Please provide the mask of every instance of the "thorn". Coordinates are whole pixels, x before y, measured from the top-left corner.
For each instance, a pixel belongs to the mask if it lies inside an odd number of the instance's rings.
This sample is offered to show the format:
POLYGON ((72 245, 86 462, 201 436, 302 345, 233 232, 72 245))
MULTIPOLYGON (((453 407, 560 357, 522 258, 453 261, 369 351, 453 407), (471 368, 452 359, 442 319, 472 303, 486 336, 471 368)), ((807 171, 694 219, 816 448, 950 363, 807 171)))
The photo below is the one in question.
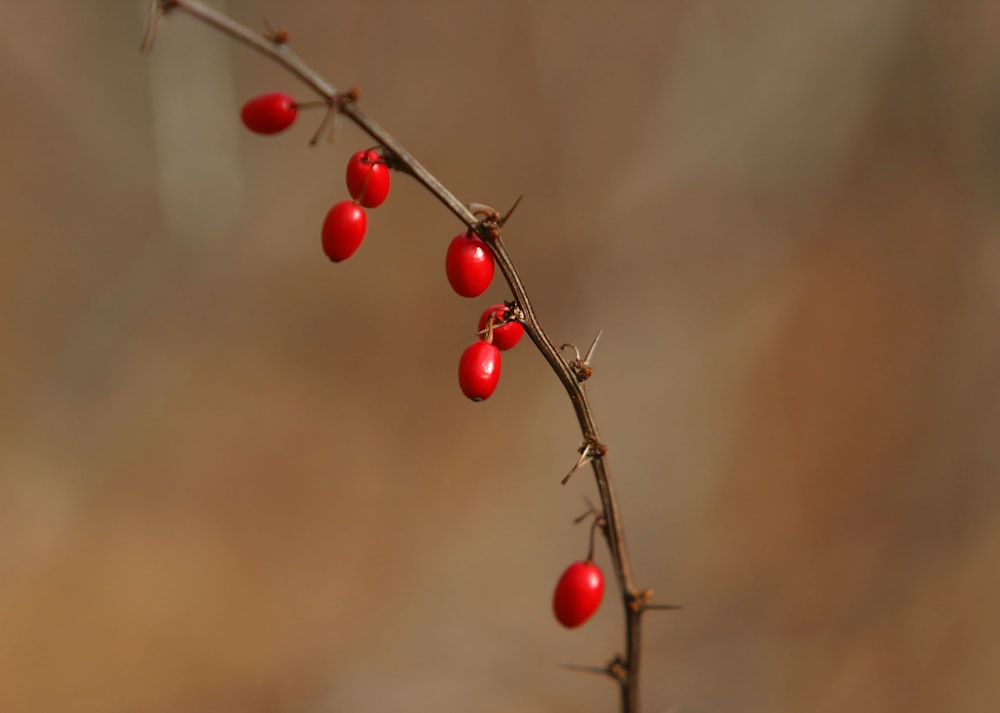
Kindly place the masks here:
POLYGON ((560 667, 571 671, 601 675, 607 676, 613 678, 617 678, 607 667, 587 666, 572 664, 560 664, 560 667))
POLYGON ((588 350, 586 355, 583 360, 583 364, 589 365, 590 362, 597 347, 603 333, 603 328, 597 334, 588 350))
POLYGON ((581 358, 579 350, 574 344, 565 344, 561 345, 560 349, 572 348, 576 357, 567 364, 573 372, 578 382, 583 382, 590 378, 593 374, 593 370, 590 364, 592 358, 603 333, 601 329, 594 339, 589 348, 585 357, 581 358))
POLYGON ((673 610, 680 610, 684 608, 683 606, 679 605, 650 604, 649 604, 644 604, 641 608, 644 610, 658 610, 662 611, 673 610))
POLYGON ((312 137, 309 142, 309 146, 316 146, 320 138, 329 125, 330 128, 329 140, 332 141, 334 136, 336 113, 335 104, 330 104, 328 109, 312 137))
POLYGON ((596 457, 602 457, 606 455, 608 450, 606 446, 589 437, 579 449, 580 456, 574 466, 561 481, 561 484, 565 485, 573 474, 596 457))
POLYGON ((564 486, 575 473, 592 459, 590 452, 592 445, 590 442, 586 442, 580 449, 580 456, 574 466, 564 477, 560 483, 564 486))
POLYGON ((523 198, 525 194, 521 194, 515 201, 509 210, 499 220, 499 225, 502 227, 507 221, 511 216, 523 198))
POLYGON ((598 511, 588 497, 584 497, 585 504, 587 505, 588 510, 573 520, 573 524, 578 524, 584 520, 591 515, 598 515, 598 511))

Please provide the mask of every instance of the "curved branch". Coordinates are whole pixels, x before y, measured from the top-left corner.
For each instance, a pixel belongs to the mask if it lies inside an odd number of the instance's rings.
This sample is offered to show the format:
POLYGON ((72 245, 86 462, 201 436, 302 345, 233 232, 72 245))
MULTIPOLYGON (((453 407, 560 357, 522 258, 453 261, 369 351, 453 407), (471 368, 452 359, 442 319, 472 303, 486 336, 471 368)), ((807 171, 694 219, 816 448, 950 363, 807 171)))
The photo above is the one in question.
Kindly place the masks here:
POLYGON ((641 646, 641 614, 648 608, 634 585, 619 509, 606 461, 606 448, 602 445, 588 397, 578 374, 540 325, 527 290, 501 237, 501 229, 504 219, 477 219, 476 215, 412 156, 395 138, 362 111, 356 104, 357 89, 341 94, 296 55, 287 45, 285 36, 258 33, 197 0, 152 0, 153 14, 143 47, 151 45, 159 16, 176 10, 184 12, 250 47, 283 67, 309 87, 334 109, 347 117, 393 156, 396 167, 411 175, 460 220, 468 229, 476 232, 488 245, 523 314, 523 325, 532 341, 562 383, 572 403, 585 443, 596 444, 590 459, 603 510, 603 528, 621 593, 625 616, 626 650, 624 657, 615 657, 615 679, 619 682, 622 713, 635 713, 638 709, 638 687, 641 646))

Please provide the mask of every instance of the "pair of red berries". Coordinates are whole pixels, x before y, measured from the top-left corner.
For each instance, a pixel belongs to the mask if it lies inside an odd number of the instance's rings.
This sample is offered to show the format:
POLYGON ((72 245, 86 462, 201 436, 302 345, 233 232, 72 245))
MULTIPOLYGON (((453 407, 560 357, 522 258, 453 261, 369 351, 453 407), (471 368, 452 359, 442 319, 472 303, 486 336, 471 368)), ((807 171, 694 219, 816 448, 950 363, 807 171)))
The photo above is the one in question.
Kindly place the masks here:
POLYGON ((375 208, 382 204, 388 195, 390 186, 390 172, 385 159, 378 149, 367 149, 355 153, 349 160, 346 171, 346 183, 353 200, 339 202, 329 210, 323 224, 321 233, 324 252, 333 262, 339 262, 351 256, 360 246, 367 227, 367 218, 364 208, 375 208))
POLYGON ((460 388, 465 396, 474 401, 482 401, 492 395, 499 381, 501 364, 501 352, 509 349, 516 345, 523 335, 524 331, 522 325, 516 321, 504 321, 510 319, 510 308, 504 304, 496 304, 484 311, 479 320, 480 339, 465 349, 460 359, 458 375, 460 388))
MULTIPOLYGON (((382 204, 388 195, 390 184, 390 172, 384 157, 377 149, 368 149, 354 154, 348 162, 346 173, 346 183, 353 200, 339 202, 329 210, 323 224, 321 233, 324 252, 333 261, 338 262, 351 256, 360 246, 367 228, 367 218, 364 208, 373 208, 382 204)), ((245 103, 241 110, 241 120, 248 129, 258 134, 269 135, 281 133, 295 122, 300 105, 290 95, 280 92, 271 92, 254 97, 245 103)))
MULTIPOLYGON (((509 321, 509 310, 503 303, 489 307, 480 317, 479 326, 480 339, 464 350, 459 363, 459 384, 463 393, 473 401, 482 401, 493 393, 499 381, 501 362, 500 352, 512 348, 523 335, 523 328, 517 321, 509 321)), ((453 290, 459 295, 465 297, 477 297, 487 290, 491 283, 495 269, 493 256, 487 245, 473 232, 456 235, 448 246, 445 265, 447 278, 453 290)))

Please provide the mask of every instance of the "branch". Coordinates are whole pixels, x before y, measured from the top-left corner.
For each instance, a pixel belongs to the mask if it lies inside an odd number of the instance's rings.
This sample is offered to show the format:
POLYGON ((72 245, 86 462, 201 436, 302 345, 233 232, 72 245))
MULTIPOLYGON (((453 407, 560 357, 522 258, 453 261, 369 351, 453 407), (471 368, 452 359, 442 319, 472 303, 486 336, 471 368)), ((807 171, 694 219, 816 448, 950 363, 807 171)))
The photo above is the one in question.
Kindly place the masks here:
POLYGON ((494 210, 480 205, 475 212, 460 201, 390 134, 357 106, 358 91, 339 92, 296 55, 288 46, 286 33, 256 32, 197 0, 152 0, 150 25, 143 47, 150 47, 161 16, 177 11, 185 13, 242 43, 280 65, 310 88, 331 108, 349 119, 391 154, 393 165, 417 180, 470 230, 479 235, 490 248, 523 316, 521 321, 530 338, 562 383, 572 403, 585 443, 589 445, 586 455, 593 471, 602 506, 603 532, 609 548, 617 581, 621 592, 626 626, 626 648, 624 657, 615 657, 615 678, 620 684, 622 713, 638 712, 638 687, 641 646, 641 615, 644 609, 662 608, 644 603, 645 594, 635 589, 617 500, 606 461, 607 449, 602 443, 583 382, 590 375, 589 352, 585 360, 567 361, 540 325, 527 290, 502 239, 501 229, 506 219, 494 210))

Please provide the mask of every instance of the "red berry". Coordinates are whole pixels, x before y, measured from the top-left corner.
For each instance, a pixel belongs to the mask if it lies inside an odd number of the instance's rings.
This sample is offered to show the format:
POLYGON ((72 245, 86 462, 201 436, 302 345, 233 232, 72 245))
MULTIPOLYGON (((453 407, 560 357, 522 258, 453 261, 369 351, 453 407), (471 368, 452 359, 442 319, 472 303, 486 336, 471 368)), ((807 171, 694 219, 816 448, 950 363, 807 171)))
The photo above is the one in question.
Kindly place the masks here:
POLYGON ((367 224, 367 219, 364 209, 352 201, 342 201, 332 207, 325 218, 322 229, 322 241, 324 252, 333 262, 339 262, 351 256, 359 247, 363 239, 367 224))
POLYGON ((500 350, 494 345, 478 339, 464 351, 461 357, 459 367, 459 382, 462 392, 473 401, 482 401, 489 397, 496 388, 500 376, 501 358, 500 350))
POLYGON ((350 159, 346 171, 346 182, 350 195, 364 207, 373 208, 382 204, 388 195, 390 184, 390 172, 383 157, 376 150, 370 149, 356 152, 350 159))
POLYGON ((456 293, 465 297, 476 297, 483 293, 490 285, 494 272, 494 258, 486 245, 478 236, 461 234, 453 239, 448 248, 446 259, 446 272, 449 282, 456 293))
POLYGON ((251 99, 244 104, 241 110, 241 118, 245 126, 251 131, 261 134, 276 134, 288 128, 296 119, 298 112, 297 104, 291 96, 280 92, 273 92, 260 95, 251 99))
MULTIPOLYGON (((486 330, 490 315, 494 315, 494 328, 492 332, 492 343, 503 352, 515 346, 524 334, 523 326, 517 322, 511 322, 498 326, 509 311, 503 303, 490 306, 481 316, 478 327, 480 332, 486 330)), ((481 338, 485 340, 487 334, 480 334, 481 338)))
POLYGON ((591 560, 575 562, 568 567, 558 581, 553 598, 553 610, 558 621, 567 628, 574 628, 584 623, 595 613, 601 603, 604 587, 603 573, 591 560))

